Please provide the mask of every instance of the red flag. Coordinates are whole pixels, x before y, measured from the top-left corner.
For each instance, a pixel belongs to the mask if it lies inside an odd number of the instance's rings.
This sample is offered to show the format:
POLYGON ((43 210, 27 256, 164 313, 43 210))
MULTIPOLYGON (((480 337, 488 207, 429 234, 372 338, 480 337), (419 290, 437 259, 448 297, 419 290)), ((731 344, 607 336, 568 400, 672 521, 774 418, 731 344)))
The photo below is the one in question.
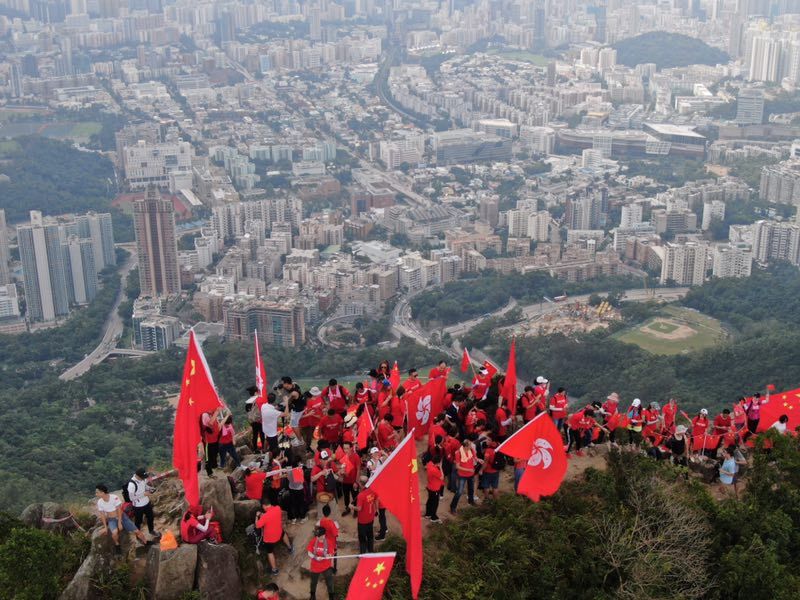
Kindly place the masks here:
POLYGON ((501 392, 502 397, 507 401, 511 416, 516 415, 517 393, 516 358, 515 357, 515 339, 512 339, 509 353, 508 364, 506 371, 504 383, 501 392))
POLYGON ((256 385, 259 394, 258 405, 261 406, 267 402, 268 386, 265 368, 260 356, 260 351, 257 334, 257 330, 254 331, 255 353, 255 375, 256 385))
POLYGON ((766 387, 767 391, 773 392, 776 390, 776 386, 773 384, 768 384, 766 387))
POLYGON ((173 466, 177 469, 184 486, 186 500, 190 505, 199 503, 199 489, 197 471, 197 449, 201 439, 200 421, 203 413, 210 412, 223 405, 217 393, 207 364, 201 348, 197 342, 193 331, 191 331, 183 374, 181 389, 175 416, 173 451, 173 466))
POLYGON ((394 562, 396 553, 377 553, 361 555, 358 566, 351 580, 346 600, 380 600, 394 562))
POLYGON ((392 390, 395 392, 400 385, 400 373, 397 361, 395 361, 390 373, 390 377, 389 378, 391 385, 392 390))
POLYGON ((498 368, 493 364, 489 361, 487 360, 483 362, 483 367, 487 369, 489 379, 492 379, 497 372, 498 372, 498 368))
POLYGON ((357 430, 358 428, 357 439, 358 447, 363 450, 367 447, 369 437, 374 429, 374 424, 370 416, 368 408, 365 405, 363 410, 357 421, 357 430))
POLYGON ((717 448, 721 435, 699 435, 692 438, 692 450, 695 452, 699 452, 705 450, 713 450, 717 448))
POLYGON ((771 393, 769 397, 769 402, 764 402, 764 397, 762 400, 759 425, 757 431, 760 432, 767 430, 783 415, 787 415, 789 419, 787 426, 787 432, 794 432, 795 428, 800 426, 800 388, 784 392, 771 393))
POLYGON ((470 356, 466 347, 464 347, 460 366, 461 371, 465 373, 469 369, 471 364, 471 360, 470 356))
POLYGON ((559 488, 564 478, 567 468, 567 459, 562 438, 551 418, 545 413, 541 413, 510 437, 497 448, 499 452, 518 459, 527 459, 526 468, 518 487, 518 493, 527 496, 537 503, 541 497, 554 494, 559 488))
POLYGON ((295 482, 302 482, 304 479, 304 474, 303 467, 296 467, 291 469, 292 477, 295 482))
POLYGON ((624 429, 628 426, 629 422, 627 415, 620 412, 617 412, 610 416, 606 424, 607 429, 613 431, 618 428, 624 429))
POLYGON ((406 543, 406 569, 410 576, 412 596, 415 600, 418 596, 422 577, 423 557, 419 484, 419 464, 412 432, 409 433, 380 467, 378 467, 368 482, 366 486, 377 494, 381 502, 400 522, 406 543))
POLYGON ((447 393, 447 383, 445 378, 436 378, 404 396, 407 404, 407 416, 409 429, 414 429, 416 439, 420 439, 427 434, 431 421, 443 410, 444 400, 447 393))

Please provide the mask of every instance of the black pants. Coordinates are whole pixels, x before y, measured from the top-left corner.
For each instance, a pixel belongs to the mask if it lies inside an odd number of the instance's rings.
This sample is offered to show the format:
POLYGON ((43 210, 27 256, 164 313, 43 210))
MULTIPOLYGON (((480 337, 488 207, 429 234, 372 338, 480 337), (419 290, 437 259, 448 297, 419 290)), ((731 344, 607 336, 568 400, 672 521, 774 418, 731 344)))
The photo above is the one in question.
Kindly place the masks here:
POLYGON ((428 495, 426 505, 426 511, 425 516, 429 517, 433 520, 438 520, 437 514, 440 497, 440 494, 437 490, 436 492, 427 489, 428 495))
POLYGON ((272 458, 276 457, 279 453, 278 436, 272 437, 267 437, 267 442, 272 458))
POLYGON ((206 471, 208 476, 211 476, 213 473, 213 469, 218 467, 219 443, 217 442, 213 442, 211 443, 207 443, 206 448, 206 471))
POLYGON ((334 576, 332 568, 329 568, 321 573, 310 573, 310 596, 311 600, 316 600, 316 593, 317 585, 321 575, 324 579, 328 593, 328 597, 332 600, 334 597, 334 576))
POLYGON ((252 435, 252 447, 255 452, 259 451, 258 450, 258 441, 260 438, 261 442, 262 449, 266 447, 266 438, 263 431, 261 422, 257 422, 255 423, 251 423, 252 435))
POLYGON ((378 514, 379 526, 379 536, 385 536, 388 530, 386 518, 386 508, 379 508, 378 514))
POLYGON ((154 520, 154 515, 152 503, 148 502, 145 506, 139 507, 133 507, 134 513, 134 522, 137 528, 141 529, 142 522, 146 519, 148 530, 151 535, 155 535, 154 520))
POLYGON ((358 531, 359 551, 361 554, 374 552, 374 523, 373 522, 366 524, 358 523, 357 529, 358 531))
POLYGON ((356 499, 356 495, 353 490, 353 484, 342 484, 342 494, 344 502, 345 508, 348 509, 350 508, 351 500, 352 499, 354 505, 356 499))
POLYGON ((747 422, 747 430, 748 430, 750 434, 756 434, 760 419, 749 419, 748 417, 747 422))
POLYGON ((306 513, 305 493, 303 489, 296 490, 289 488, 289 502, 288 515, 290 519, 301 519, 305 517, 306 513))

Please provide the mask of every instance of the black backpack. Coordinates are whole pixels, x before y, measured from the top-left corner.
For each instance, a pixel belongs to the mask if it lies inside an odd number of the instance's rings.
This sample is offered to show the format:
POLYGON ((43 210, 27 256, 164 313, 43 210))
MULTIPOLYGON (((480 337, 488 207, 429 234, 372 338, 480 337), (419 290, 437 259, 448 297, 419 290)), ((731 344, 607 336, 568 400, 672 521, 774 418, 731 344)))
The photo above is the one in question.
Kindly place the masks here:
POLYGON ((499 471, 503 469, 506 465, 506 459, 504 455, 496 451, 492 463, 492 468, 499 471))
POLYGON ((122 484, 122 496, 125 503, 131 503, 131 500, 128 488, 129 483, 134 483, 134 485, 138 490, 138 484, 132 477, 130 480, 122 484))

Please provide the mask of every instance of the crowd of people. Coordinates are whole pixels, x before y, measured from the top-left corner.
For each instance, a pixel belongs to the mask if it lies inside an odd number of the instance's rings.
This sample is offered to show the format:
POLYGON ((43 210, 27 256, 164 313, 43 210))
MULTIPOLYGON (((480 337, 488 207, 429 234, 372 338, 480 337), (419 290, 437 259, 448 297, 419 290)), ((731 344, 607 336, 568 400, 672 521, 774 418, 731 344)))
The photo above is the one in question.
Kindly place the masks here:
MULTIPOLYGON (((310 563, 311 580, 310 597, 314 598, 321 577, 332 599, 340 520, 350 516, 357 522, 359 553, 375 552, 375 543, 387 537, 386 508, 365 484, 407 433, 406 402, 403 397, 426 383, 416 369, 410 369, 403 381, 393 380, 389 362, 385 360, 351 390, 332 378, 324 388, 314 387, 304 392, 290 376, 282 377, 270 393, 260 393, 256 387, 249 387, 243 413, 250 426, 252 452, 243 464, 234 444, 233 416, 219 411, 204 414, 201 420, 203 443, 201 456, 209 477, 230 458, 233 467, 244 471, 244 497, 259 501, 262 507, 250 529, 259 549, 264 548, 271 575, 279 573, 275 550, 281 542, 291 555, 295 547, 285 528, 307 521, 312 511, 315 519, 313 535, 305 547, 310 563), (364 411, 369 414, 369 432, 359 432, 364 411)), ((705 408, 692 417, 680 410, 677 401, 643 403, 639 398, 624 404, 617 392, 585 406, 571 407, 565 387, 551 389, 549 380, 540 376, 515 399, 503 398, 503 377, 482 365, 469 384, 449 386, 441 413, 433 415, 421 457, 427 490, 424 518, 433 523, 440 523, 440 501, 449 493, 448 513, 456 515, 464 495, 469 506, 498 497, 501 471, 512 468, 515 490, 525 470, 526 460, 512 460, 495 450, 513 431, 546 412, 561 432, 567 456, 582 456, 587 448, 600 444, 637 446, 656 460, 669 460, 685 467, 694 455, 717 461, 720 485, 733 489, 747 462, 741 449, 759 428, 761 407, 770 400, 758 394, 743 399, 711 418, 705 408)), ((139 527, 145 519, 153 536, 153 513, 147 499, 146 473, 139 470, 130 483, 135 522, 127 518, 104 486, 98 486, 98 506, 103 522, 117 542, 120 527, 146 542, 139 527)), ((215 526, 213 510, 191 505, 180 523, 183 542, 218 541, 219 529, 215 526)), ((450 367, 443 360, 427 374, 427 380, 450 377, 450 367)), ((784 434, 787 419, 784 415, 770 426, 784 434)))

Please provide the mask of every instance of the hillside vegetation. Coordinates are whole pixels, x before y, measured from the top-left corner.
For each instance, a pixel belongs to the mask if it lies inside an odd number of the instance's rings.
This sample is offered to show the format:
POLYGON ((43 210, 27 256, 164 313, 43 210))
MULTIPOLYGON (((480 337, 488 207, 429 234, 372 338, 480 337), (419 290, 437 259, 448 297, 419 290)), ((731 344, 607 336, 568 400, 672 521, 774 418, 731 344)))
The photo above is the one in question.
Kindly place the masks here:
POLYGON ((712 65, 728 63, 729 57, 725 52, 708 45, 699 39, 679 34, 658 31, 647 33, 620 41, 613 46, 617 51, 617 62, 630 67, 646 63, 655 63, 659 69, 687 66, 693 64, 701 64, 712 65))

